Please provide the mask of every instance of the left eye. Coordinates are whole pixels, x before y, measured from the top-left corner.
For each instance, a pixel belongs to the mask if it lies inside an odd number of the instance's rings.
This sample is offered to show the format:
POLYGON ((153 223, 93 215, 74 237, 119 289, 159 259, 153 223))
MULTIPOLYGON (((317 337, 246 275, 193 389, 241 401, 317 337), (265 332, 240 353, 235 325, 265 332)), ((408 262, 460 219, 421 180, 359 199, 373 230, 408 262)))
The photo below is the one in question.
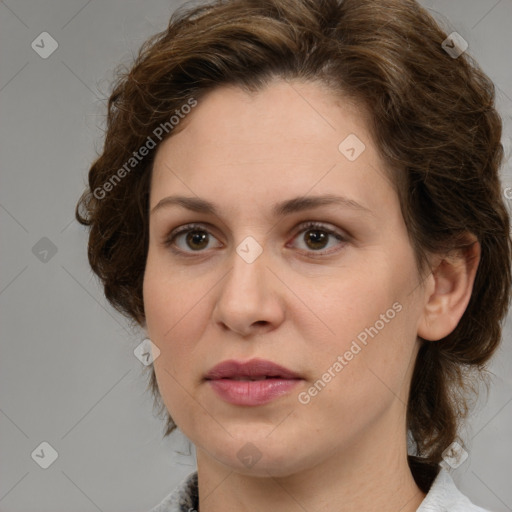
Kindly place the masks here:
POLYGON ((347 240, 342 235, 321 224, 314 223, 310 223, 302 227, 302 228, 294 239, 294 241, 298 240, 304 243, 306 247, 306 251, 311 250, 318 253, 323 254, 326 252, 331 252, 325 249, 333 239, 337 240, 338 244, 347 240))

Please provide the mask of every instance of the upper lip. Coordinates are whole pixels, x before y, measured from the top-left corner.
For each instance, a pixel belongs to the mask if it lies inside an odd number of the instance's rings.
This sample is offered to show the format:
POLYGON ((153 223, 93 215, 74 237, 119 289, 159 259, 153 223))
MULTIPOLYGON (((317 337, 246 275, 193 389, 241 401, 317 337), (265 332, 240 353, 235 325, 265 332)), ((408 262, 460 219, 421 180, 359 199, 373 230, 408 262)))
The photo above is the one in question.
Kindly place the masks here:
POLYGON ((252 378, 270 377, 288 379, 296 379, 300 378, 296 373, 282 366, 267 360, 259 359, 253 359, 245 362, 233 360, 227 360, 220 363, 211 368, 204 378, 207 380, 226 379, 243 377, 252 378))

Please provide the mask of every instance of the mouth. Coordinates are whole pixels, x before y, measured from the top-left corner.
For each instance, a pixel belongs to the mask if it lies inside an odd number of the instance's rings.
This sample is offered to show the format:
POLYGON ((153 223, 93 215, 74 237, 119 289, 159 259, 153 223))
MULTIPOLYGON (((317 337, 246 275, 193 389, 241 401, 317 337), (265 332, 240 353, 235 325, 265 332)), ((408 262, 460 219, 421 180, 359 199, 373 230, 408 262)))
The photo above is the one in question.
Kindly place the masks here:
POLYGON ((233 377, 228 377, 232 380, 243 381, 256 381, 269 379, 280 378, 279 376, 262 376, 258 377, 240 376, 235 376, 233 377))
POLYGON ((241 362, 234 360, 229 360, 222 362, 215 366, 206 374, 205 379, 210 380, 228 379, 242 381, 254 381, 270 379, 300 379, 300 376, 294 372, 282 366, 267 360, 259 359, 253 359, 246 362, 241 362))
POLYGON ((205 380, 221 399, 233 405, 254 406, 266 404, 286 394, 303 379, 293 371, 269 361, 260 359, 254 359, 246 362, 231 360, 225 361, 213 367, 205 376, 205 380))

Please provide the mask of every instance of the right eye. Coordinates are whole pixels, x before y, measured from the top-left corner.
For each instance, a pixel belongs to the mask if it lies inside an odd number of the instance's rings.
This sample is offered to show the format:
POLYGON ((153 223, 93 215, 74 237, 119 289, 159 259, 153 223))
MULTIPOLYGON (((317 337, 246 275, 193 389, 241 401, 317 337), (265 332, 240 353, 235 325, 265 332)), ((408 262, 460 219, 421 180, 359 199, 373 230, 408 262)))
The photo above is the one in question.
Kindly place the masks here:
MULTIPOLYGON (((210 242, 217 239, 201 224, 188 224, 176 229, 169 235, 165 241, 165 245, 169 247, 174 252, 189 256, 195 253, 204 252, 205 249, 212 248, 210 242)), ((219 243, 216 247, 221 247, 223 245, 219 243)))

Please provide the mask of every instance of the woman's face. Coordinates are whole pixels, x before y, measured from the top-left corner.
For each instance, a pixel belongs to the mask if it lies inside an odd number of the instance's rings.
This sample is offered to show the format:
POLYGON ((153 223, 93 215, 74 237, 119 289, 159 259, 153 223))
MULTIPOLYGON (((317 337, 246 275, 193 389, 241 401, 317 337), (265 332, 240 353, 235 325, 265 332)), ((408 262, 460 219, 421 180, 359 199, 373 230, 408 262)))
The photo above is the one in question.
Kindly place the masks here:
POLYGON ((417 329, 425 298, 397 196, 369 133, 365 117, 354 104, 337 99, 319 84, 277 81, 253 95, 231 86, 213 90, 199 102, 177 132, 159 147, 154 165, 150 195, 150 240, 144 283, 144 298, 148 335, 161 352, 154 365, 161 395, 173 419, 204 458, 246 474, 286 476, 333 458, 371 449, 374 455, 394 442, 405 446, 405 407, 414 360, 418 350, 417 329), (217 371, 211 370, 224 361, 236 361, 217 371), (165 199, 176 195, 190 199, 180 201, 165 199), (211 204, 212 213, 198 202, 211 204), (188 231, 173 235, 190 223, 188 231))

